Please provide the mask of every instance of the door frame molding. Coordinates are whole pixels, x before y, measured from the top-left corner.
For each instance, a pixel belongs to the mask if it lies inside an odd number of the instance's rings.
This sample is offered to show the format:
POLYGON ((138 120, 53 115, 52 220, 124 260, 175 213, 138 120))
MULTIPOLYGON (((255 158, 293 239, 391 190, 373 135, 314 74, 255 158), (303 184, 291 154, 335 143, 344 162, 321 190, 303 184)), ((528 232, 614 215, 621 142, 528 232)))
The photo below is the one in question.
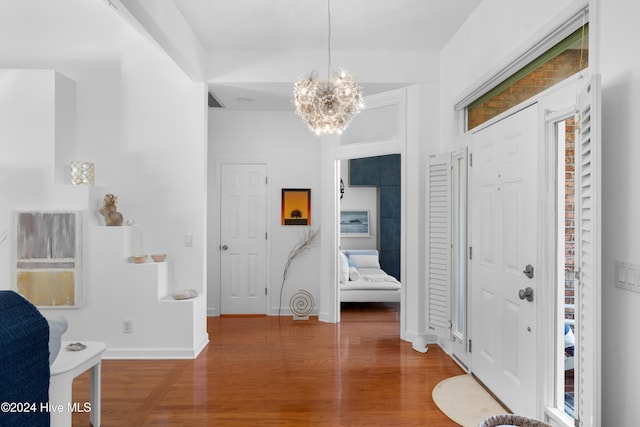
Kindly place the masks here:
POLYGON ((558 298, 557 281, 558 238, 559 232, 557 206, 559 198, 557 184, 558 162, 560 161, 554 136, 554 126, 556 122, 577 112, 577 96, 582 81, 587 80, 590 73, 588 69, 571 76, 540 94, 540 133, 539 188, 548 190, 540 193, 538 206, 540 222, 539 235, 539 276, 543 285, 540 290, 539 319, 539 354, 544 355, 538 358, 539 369, 538 384, 538 399, 541 404, 539 418, 551 421, 556 425, 569 427, 574 425, 574 421, 557 409, 555 404, 556 392, 556 369, 558 365, 556 346, 561 344, 563 337, 557 332, 556 323, 558 298))
MULTIPOLYGON (((555 283, 558 252, 556 237, 558 233, 557 214, 557 201, 559 197, 557 193, 556 166, 559 160, 553 134, 555 122, 570 115, 579 113, 577 96, 593 74, 593 70, 589 67, 544 92, 541 101, 542 110, 545 114, 540 124, 542 130, 540 146, 544 151, 544 163, 540 163, 540 184, 554 191, 548 191, 539 198, 539 207, 541 214, 552 221, 547 223, 547 229, 540 229, 542 241, 539 250, 541 251, 539 272, 545 283, 555 283)), ((539 397, 545 413, 539 415, 555 425, 569 427, 574 426, 574 421, 556 407, 556 368, 559 363, 555 350, 557 345, 562 345, 563 337, 558 335, 555 322, 559 297, 554 286, 545 290, 543 304, 541 304, 541 319, 545 322, 540 325, 540 352, 546 356, 539 360, 542 375, 539 375, 539 397)), ((588 370, 581 373, 589 375, 577 378, 576 391, 584 380, 597 392, 600 372, 590 372, 588 370)), ((589 331, 594 337, 598 347, 593 350, 594 354, 600 354, 600 318, 596 308, 596 331, 589 331)), ((586 402, 597 407, 593 412, 600 416, 600 398, 596 396, 595 402, 586 402)), ((594 202, 594 218, 597 222, 601 218, 598 202, 594 202)), ((598 152, 594 152, 593 162, 597 164, 600 160, 598 152)), ((598 238, 594 243, 599 254, 601 242, 598 238)), ((576 192, 579 187, 581 178, 576 174, 576 192)), ((599 282, 594 285, 597 292, 603 285, 599 282)), ((588 425, 589 420, 581 420, 581 425, 588 425)), ((600 260, 596 258, 592 262, 599 265, 600 260)), ((578 135, 576 135, 576 152, 577 154, 578 135)), ((595 365, 597 360, 589 361, 595 365)), ((594 266, 595 270, 599 272, 598 267, 594 266)), ((575 197, 579 197, 577 191, 575 197)))
MULTIPOLYGON (((543 108, 544 114, 542 150, 541 161, 540 185, 544 185, 549 191, 539 199, 539 212, 541 220, 539 255, 541 268, 539 269, 541 280, 545 283, 552 283, 557 285, 557 261, 559 257, 558 238, 560 231, 558 213, 558 203, 560 198, 557 177, 560 159, 555 136, 555 123, 571 116, 575 109, 570 107, 554 111, 544 108, 551 107, 548 100, 543 100, 543 108)), ((562 344, 562 336, 558 333, 556 325, 559 294, 557 286, 550 286, 540 295, 541 315, 539 327, 540 333, 540 347, 542 356, 539 361, 541 371, 539 394, 540 401, 545 407, 545 412, 553 414, 553 418, 567 427, 573 425, 573 421, 566 415, 555 409, 557 367, 559 363, 557 350, 562 344), (549 402, 554 402, 553 406, 549 406, 549 402)))
POLYGON ((334 323, 340 322, 340 301, 338 287, 338 266, 336 261, 338 256, 339 224, 339 198, 337 190, 340 177, 339 162, 353 158, 392 154, 401 154, 401 275, 403 282, 401 297, 401 316, 400 337, 406 340, 407 310, 406 300, 407 286, 407 271, 406 267, 407 247, 406 228, 407 222, 407 101, 407 88, 373 95, 366 98, 366 109, 383 108, 387 106, 398 106, 397 117, 398 134, 388 139, 341 144, 340 137, 335 135, 321 136, 321 180, 323 187, 321 197, 321 216, 322 220, 321 239, 321 283, 326 285, 321 286, 319 321, 334 323))
MULTIPOLYGON (((538 155, 539 221, 538 237, 539 241, 537 274, 540 279, 538 286, 538 324, 537 337, 539 354, 546 354, 546 358, 537 358, 537 366, 538 372, 536 389, 538 405, 537 416, 541 419, 552 416, 557 422, 561 417, 544 408, 553 396, 553 386, 555 367, 553 355, 555 332, 552 320, 555 313, 555 287, 550 289, 548 283, 555 281, 556 234, 555 223, 556 213, 554 209, 556 192, 540 191, 555 185, 555 159, 551 158, 550 149, 547 145, 547 114, 554 114, 559 112, 548 112, 553 108, 559 108, 553 101, 562 96, 564 91, 569 91, 578 86, 578 82, 590 73, 589 67, 581 72, 573 75, 518 105, 468 132, 473 134, 506 118, 535 103, 539 103, 538 136, 539 155, 538 155), (549 239, 549 226, 553 230, 549 239)), ((469 143, 469 153, 473 153, 473 144, 469 143)), ((473 328, 471 328, 469 338, 473 339, 473 328)), ((473 286, 471 277, 469 277, 469 287, 473 286)), ((473 371, 473 363, 469 368, 473 371)))
POLYGON ((451 352, 454 359, 467 372, 471 372, 471 355, 469 343, 471 336, 471 318, 473 312, 470 281, 471 277, 471 264, 468 257, 471 236, 470 205, 470 176, 472 172, 469 162, 469 155, 470 151, 468 142, 465 146, 452 151, 451 166, 451 239, 452 243, 451 252, 451 296, 456 295, 456 280, 463 280, 465 288, 464 315, 465 322, 462 342, 458 344, 454 335, 454 327, 456 323, 453 317, 456 312, 453 308, 457 303, 455 298, 451 298, 451 338, 451 352), (454 220, 457 216, 455 207, 458 206, 453 196, 455 195, 454 189, 458 186, 458 192, 461 184, 465 187, 464 211, 465 233, 464 239, 466 245, 462 248, 459 247, 456 233, 457 225, 454 220), (455 173, 456 169, 455 163, 457 159, 464 159, 464 183, 460 183, 455 173), (465 277, 460 279, 454 269, 458 266, 456 256, 461 253, 465 264, 465 277))
MULTIPOLYGON (((537 273, 539 278, 538 295, 538 325, 537 337, 539 354, 546 354, 545 358, 537 358, 537 370, 542 374, 537 376, 537 399, 540 404, 537 409, 539 418, 551 417, 556 421, 568 426, 562 416, 545 407, 554 398, 555 368, 554 352, 556 336, 554 325, 556 296, 554 287, 547 285, 555 282, 555 266, 557 254, 556 241, 556 213, 555 209, 557 193, 555 189, 556 159, 555 147, 550 147, 548 121, 566 114, 568 105, 564 105, 558 109, 557 99, 561 98, 567 91, 575 93, 575 88, 579 86, 579 81, 590 74, 590 70, 586 69, 562 81, 531 98, 470 131, 472 134, 496 123, 535 103, 539 103, 538 138, 539 155, 538 159, 539 217, 538 236, 539 240, 537 273), (541 191, 552 187, 553 191, 541 191)), ((471 329, 469 339, 473 337, 473 329, 471 329)), ((471 154, 474 146, 469 144, 471 154)), ((469 286, 473 286, 469 277, 469 286)))

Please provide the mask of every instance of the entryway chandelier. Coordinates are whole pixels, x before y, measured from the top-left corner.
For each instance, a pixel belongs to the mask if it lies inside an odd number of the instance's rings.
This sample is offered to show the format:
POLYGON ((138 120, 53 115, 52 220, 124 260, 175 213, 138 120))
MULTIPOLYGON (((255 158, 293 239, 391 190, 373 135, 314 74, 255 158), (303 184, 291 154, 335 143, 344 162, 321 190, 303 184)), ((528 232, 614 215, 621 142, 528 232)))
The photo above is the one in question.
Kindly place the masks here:
POLYGON ((328 20, 328 58, 327 81, 318 81, 318 73, 314 70, 300 77, 294 85, 294 99, 297 113, 312 131, 318 135, 325 134, 341 133, 345 128, 349 126, 353 118, 361 111, 363 104, 361 87, 354 76, 343 70, 331 74, 331 21, 330 0, 327 0, 328 20))

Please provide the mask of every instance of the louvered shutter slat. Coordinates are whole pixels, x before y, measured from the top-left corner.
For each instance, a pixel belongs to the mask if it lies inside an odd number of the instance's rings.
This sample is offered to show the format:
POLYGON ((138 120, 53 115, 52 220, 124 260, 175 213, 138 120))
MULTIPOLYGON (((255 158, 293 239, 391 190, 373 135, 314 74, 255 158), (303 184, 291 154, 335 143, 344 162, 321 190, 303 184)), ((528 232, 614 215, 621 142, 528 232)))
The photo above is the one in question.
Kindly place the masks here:
POLYGON ((449 320, 450 264, 450 228, 451 202, 450 198, 451 184, 450 168, 451 164, 451 155, 449 153, 430 157, 428 176, 427 237, 428 242, 427 267, 428 288, 426 305, 428 316, 427 323, 428 329, 444 337, 448 332, 449 320))
POLYGON ((601 398, 598 386, 600 382, 600 300, 600 220, 599 206, 600 187, 599 148, 600 100, 599 76, 595 76, 581 94, 579 102, 579 143, 578 147, 580 160, 578 173, 580 178, 579 195, 580 204, 577 221, 578 264, 580 272, 579 285, 579 300, 576 326, 578 355, 576 366, 579 372, 577 388, 576 413, 581 426, 594 427, 600 425, 601 411, 601 398))

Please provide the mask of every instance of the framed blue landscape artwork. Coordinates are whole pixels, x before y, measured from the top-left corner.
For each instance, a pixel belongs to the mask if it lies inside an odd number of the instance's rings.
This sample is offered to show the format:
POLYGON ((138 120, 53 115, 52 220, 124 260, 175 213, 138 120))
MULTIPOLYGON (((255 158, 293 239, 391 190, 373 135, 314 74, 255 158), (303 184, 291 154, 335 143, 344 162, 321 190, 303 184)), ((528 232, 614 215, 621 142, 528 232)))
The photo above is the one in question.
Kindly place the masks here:
POLYGON ((370 236, 369 223, 369 210, 345 210, 341 211, 340 224, 340 232, 342 236, 361 237, 366 237, 370 236))

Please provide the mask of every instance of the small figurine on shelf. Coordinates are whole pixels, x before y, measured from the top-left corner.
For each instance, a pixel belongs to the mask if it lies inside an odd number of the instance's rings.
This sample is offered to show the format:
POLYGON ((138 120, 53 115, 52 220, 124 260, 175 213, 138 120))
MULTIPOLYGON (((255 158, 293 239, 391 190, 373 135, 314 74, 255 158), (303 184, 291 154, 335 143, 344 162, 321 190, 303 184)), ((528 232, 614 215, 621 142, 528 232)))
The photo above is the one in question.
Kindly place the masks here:
POLYGON ((121 226, 123 222, 123 217, 121 213, 117 212, 116 204, 117 202, 117 197, 112 194, 106 194, 104 198, 103 206, 98 210, 104 216, 105 220, 107 226, 121 226))

